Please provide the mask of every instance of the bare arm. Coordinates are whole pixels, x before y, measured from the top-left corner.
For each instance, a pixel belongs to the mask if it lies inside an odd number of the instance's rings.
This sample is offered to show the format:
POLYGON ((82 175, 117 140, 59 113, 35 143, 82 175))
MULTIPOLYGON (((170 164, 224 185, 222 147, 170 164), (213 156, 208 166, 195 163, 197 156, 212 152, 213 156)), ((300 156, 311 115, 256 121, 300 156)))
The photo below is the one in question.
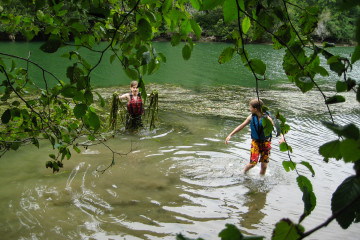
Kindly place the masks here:
POLYGON ((237 127, 229 134, 225 140, 225 144, 228 144, 228 142, 234 134, 235 134, 241 130, 247 125, 251 122, 251 116, 253 115, 249 115, 244 122, 237 127))
POLYGON ((129 93, 125 93, 127 94, 124 94, 120 96, 119 97, 120 100, 125 99, 129 100, 129 93))

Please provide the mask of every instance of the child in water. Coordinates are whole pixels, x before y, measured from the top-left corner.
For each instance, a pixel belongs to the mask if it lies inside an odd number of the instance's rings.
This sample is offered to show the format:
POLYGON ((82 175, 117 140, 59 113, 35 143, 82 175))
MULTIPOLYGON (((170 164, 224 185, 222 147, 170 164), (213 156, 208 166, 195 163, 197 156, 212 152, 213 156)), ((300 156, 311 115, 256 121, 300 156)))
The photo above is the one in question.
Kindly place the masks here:
MULTIPOLYGON (((262 112, 263 101, 256 99, 252 99, 249 104, 249 109, 251 113, 244 122, 234 129, 227 137, 225 141, 226 145, 231 138, 231 137, 242 129, 249 124, 251 128, 251 135, 252 141, 251 145, 250 162, 246 166, 244 170, 244 174, 256 165, 258 161, 260 156, 261 167, 260 174, 265 175, 269 158, 271 147, 271 134, 265 137, 264 130, 262 124, 263 118, 268 118, 274 126, 274 122, 268 114, 267 112, 262 112)), ((284 142, 284 137, 282 133, 280 133, 281 138, 278 144, 284 142)))
POLYGON ((119 99, 127 99, 127 107, 128 113, 126 121, 126 129, 136 129, 143 126, 141 117, 144 112, 143 104, 142 100, 141 95, 138 88, 138 82, 133 80, 130 84, 130 93, 122 94, 124 95, 119 96, 119 99))

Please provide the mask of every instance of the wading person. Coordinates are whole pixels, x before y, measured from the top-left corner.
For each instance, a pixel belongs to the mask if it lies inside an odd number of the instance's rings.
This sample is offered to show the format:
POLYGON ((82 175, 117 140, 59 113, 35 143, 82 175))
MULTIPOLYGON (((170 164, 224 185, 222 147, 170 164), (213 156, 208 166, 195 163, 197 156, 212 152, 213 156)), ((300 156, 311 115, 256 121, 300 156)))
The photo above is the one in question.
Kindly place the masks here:
POLYGON ((124 95, 119 96, 119 99, 127 99, 127 107, 128 113, 126 119, 126 129, 136 129, 143 126, 141 117, 144 112, 143 102, 138 87, 138 82, 133 80, 130 84, 130 93, 122 94, 124 95))
MULTIPOLYGON (((251 145, 250 162, 245 166, 244 173, 245 173, 255 166, 258 162, 260 156, 261 167, 260 174, 265 175, 269 158, 271 147, 271 139, 272 137, 271 132, 269 135, 265 136, 263 127, 262 122, 264 118, 268 118, 274 126, 274 123, 270 116, 268 112, 262 112, 263 101, 256 99, 252 99, 249 104, 249 109, 251 113, 244 122, 234 129, 227 137, 225 141, 226 145, 232 136, 241 130, 246 126, 250 124, 252 141, 251 145)), ((281 138, 279 142, 281 144, 284 140, 283 134, 280 133, 281 138)))

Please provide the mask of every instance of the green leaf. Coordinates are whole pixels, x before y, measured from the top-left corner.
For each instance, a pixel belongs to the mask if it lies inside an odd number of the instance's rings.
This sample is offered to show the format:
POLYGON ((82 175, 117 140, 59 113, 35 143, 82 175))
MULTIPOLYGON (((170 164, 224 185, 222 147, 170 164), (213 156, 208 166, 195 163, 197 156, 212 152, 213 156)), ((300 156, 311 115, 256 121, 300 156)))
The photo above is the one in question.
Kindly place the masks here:
POLYGON ((301 175, 297 177, 298 186, 303 193, 303 197, 302 199, 304 203, 304 214, 301 216, 300 221, 301 221, 312 212, 316 205, 316 197, 314 193, 313 192, 313 188, 311 182, 304 176, 301 175))
POLYGON ((296 77, 295 80, 296 86, 298 86, 301 90, 304 93, 309 91, 314 87, 314 83, 311 79, 310 77, 306 76, 302 76, 300 77, 296 77))
POLYGON ((120 26, 121 22, 120 16, 119 14, 115 12, 113 16, 113 23, 115 28, 118 28, 120 26))
POLYGON ((101 107, 105 107, 106 104, 104 98, 99 94, 101 93, 99 93, 95 91, 95 92, 99 98, 100 99, 100 103, 101 107))
POLYGON ((290 219, 282 219, 281 221, 277 223, 273 232, 272 236, 272 240, 295 240, 299 239, 301 235, 300 234, 304 231, 301 225, 297 225, 293 223, 290 219))
POLYGON ((311 191, 306 187, 304 187, 303 190, 303 195, 302 199, 304 203, 304 212, 302 216, 300 218, 300 222, 313 211, 316 205, 316 197, 313 191, 311 191))
POLYGON ((40 49, 44 52, 49 53, 53 53, 57 51, 60 47, 62 42, 61 41, 60 39, 49 39, 49 40, 40 46, 40 49))
POLYGON ((56 156, 53 154, 49 154, 49 157, 55 160, 56 160, 56 156))
POLYGON ((262 60, 258 59, 251 59, 248 64, 247 64, 244 66, 249 66, 250 65, 253 71, 257 74, 264 75, 266 70, 266 66, 265 64, 262 60))
POLYGON ((146 19, 143 18, 139 20, 137 27, 138 27, 138 31, 139 35, 142 40, 149 40, 153 37, 152 28, 150 24, 146 19))
POLYGON ((233 47, 229 47, 225 49, 224 49, 219 57, 218 62, 221 64, 223 64, 230 61, 232 58, 234 54, 235 50, 233 47))
POLYGON ((162 11, 164 14, 167 13, 172 6, 173 2, 173 0, 164 0, 162 7, 162 11))
POLYGON ((278 28, 278 29, 275 33, 275 34, 277 37, 277 38, 273 36, 273 44, 274 42, 273 48, 276 49, 280 49, 284 47, 284 44, 287 44, 292 38, 291 29, 290 27, 286 25, 282 25, 282 26, 278 28))
POLYGON ((333 43, 323 42, 323 47, 326 48, 330 48, 335 47, 335 44, 333 43))
POLYGON ((190 0, 190 2, 194 9, 199 10, 200 10, 201 4, 201 0, 190 0))
POLYGON ((307 7, 303 13, 301 14, 299 23, 300 23, 301 30, 304 35, 306 35, 310 34, 316 29, 317 25, 318 22, 317 17, 319 10, 318 8, 314 6, 309 6, 311 7, 307 7))
POLYGON ((189 60, 191 56, 191 49, 189 45, 187 44, 186 43, 183 47, 182 51, 182 55, 184 60, 189 60))
POLYGON ((2 114, 1 119, 3 124, 6 124, 10 121, 11 117, 11 111, 12 110, 8 109, 2 114))
POLYGON ((166 63, 167 59, 165 55, 162 53, 158 52, 157 54, 161 59, 162 62, 166 63))
POLYGON ((198 24, 194 19, 190 19, 190 22, 192 29, 197 37, 199 39, 201 36, 201 32, 202 32, 201 28, 198 24))
POLYGON ((351 176, 343 181, 341 185, 337 188, 332 197, 331 205, 331 209, 334 216, 336 213, 336 219, 339 224, 343 229, 347 229, 352 223, 355 219, 356 216, 360 214, 360 185, 359 181, 356 176, 351 176), (342 210, 343 210, 339 215, 338 212, 342 210), (344 208, 345 206, 348 206, 345 210, 344 208), (350 206, 347 205, 351 204, 350 206))
POLYGON ((88 107, 87 105, 82 103, 83 104, 78 104, 74 107, 73 111, 76 118, 78 119, 82 118, 86 114, 88 107))
POLYGON ((343 92, 347 91, 347 83, 342 81, 337 81, 336 84, 336 91, 339 92, 343 92))
POLYGON ((352 123, 344 126, 339 126, 341 125, 334 124, 331 122, 327 122, 323 121, 322 123, 328 128, 341 137, 343 136, 347 138, 352 138, 350 139, 358 140, 360 135, 358 127, 352 123))
POLYGON ((220 5, 225 1, 223 0, 203 0, 202 3, 200 10, 203 11, 213 9, 219 5, 220 5))
POLYGON ((187 34, 191 32, 192 28, 191 23, 187 18, 186 20, 182 21, 181 26, 181 32, 182 36, 186 36, 187 34))
POLYGON ((18 150, 21 145, 21 142, 13 142, 12 144, 11 142, 10 148, 15 151, 18 150))
POLYGON ((353 53, 351 57, 351 63, 353 64, 360 59, 360 45, 357 45, 355 48, 353 53))
POLYGON ((315 175, 315 173, 310 163, 306 162, 307 161, 303 161, 299 163, 301 164, 308 168, 312 174, 312 177, 316 176, 315 175))
POLYGON ((116 55, 114 54, 110 56, 110 63, 114 63, 112 62, 116 59, 116 55))
POLYGON ((346 82, 347 84, 347 91, 350 91, 352 89, 356 86, 356 80, 353 79, 349 77, 346 82))
POLYGON ((304 187, 305 188, 309 191, 312 192, 313 190, 312 185, 309 179, 306 177, 302 175, 299 175, 297 178, 297 182, 299 187, 302 192, 304 191, 304 187))
POLYGON ((77 90, 74 86, 68 85, 66 85, 62 88, 61 93, 64 97, 72 98, 76 95, 77 91, 77 90))
POLYGON ((284 152, 288 151, 292 152, 292 150, 291 146, 289 146, 286 142, 282 142, 280 145, 280 151, 284 152))
POLYGON ((38 149, 39 147, 39 143, 38 139, 34 138, 32 140, 32 144, 36 146, 38 149))
POLYGON ((338 77, 339 75, 340 77, 345 70, 345 66, 341 61, 339 56, 332 56, 327 60, 327 64, 330 66, 330 70, 334 71, 334 72, 338 73, 338 77))
POLYGON ((360 142, 356 140, 352 139, 344 139, 340 144, 340 151, 343 158, 345 162, 355 162, 359 160, 360 160, 360 142))
POLYGON ((262 123, 263 128, 264 130, 264 134, 265 136, 269 136, 272 132, 274 128, 273 127, 272 123, 268 117, 264 117, 262 123))
POLYGON ((238 18, 238 14, 237 5, 236 1, 231 1, 227 0, 229 1, 224 1, 223 8, 224 22, 227 23, 231 22, 232 21, 237 19, 238 18))
POLYGON ((239 239, 243 239, 243 235, 242 234, 238 229, 237 227, 231 224, 225 224, 226 228, 221 231, 218 236, 223 240, 239 239))
POLYGON ((319 149, 319 152, 325 159, 334 158, 338 160, 342 158, 342 156, 340 150, 340 143, 339 139, 334 141, 323 144, 319 149))
POLYGON ((134 70, 135 69, 126 68, 125 71, 126 74, 130 79, 135 80, 139 79, 139 75, 138 71, 134 70))
POLYGON ((296 168, 296 163, 295 163, 291 161, 283 161, 282 164, 286 172, 290 172, 288 171, 293 170, 296 168))
POLYGON ((251 22, 249 17, 247 16, 243 19, 242 24, 242 29, 245 35, 247 33, 251 26, 251 22))
POLYGON ((329 74, 328 72, 324 67, 320 66, 316 66, 312 69, 315 73, 319 73, 321 76, 325 77, 330 75, 329 74))
POLYGON ((344 97, 339 95, 334 95, 336 96, 333 96, 329 98, 326 99, 325 103, 328 104, 333 104, 345 102, 345 98, 344 97))
POLYGON ((75 30, 79 32, 83 32, 87 31, 87 28, 84 26, 85 25, 79 22, 75 22, 70 26, 75 29, 77 29, 75 30))
POLYGON ((20 104, 20 102, 18 101, 13 101, 12 104, 13 106, 18 107, 20 104))
POLYGON ((91 111, 90 111, 88 115, 88 122, 91 128, 95 131, 97 131, 100 127, 100 120, 96 113, 95 113, 91 111))
POLYGON ((181 40, 181 35, 177 33, 173 35, 170 41, 172 46, 178 46, 176 45, 180 44, 181 40))
POLYGON ((93 103, 94 102, 93 99, 93 95, 91 91, 92 90, 86 90, 84 94, 84 99, 86 100, 86 104, 89 105, 93 103))
POLYGON ((73 149, 78 153, 82 152, 81 151, 76 145, 73 145, 73 149))
POLYGON ((67 68, 67 71, 66 76, 70 79, 70 83, 72 84, 77 83, 80 78, 84 73, 81 69, 77 67, 77 63, 74 63, 74 65, 67 68))

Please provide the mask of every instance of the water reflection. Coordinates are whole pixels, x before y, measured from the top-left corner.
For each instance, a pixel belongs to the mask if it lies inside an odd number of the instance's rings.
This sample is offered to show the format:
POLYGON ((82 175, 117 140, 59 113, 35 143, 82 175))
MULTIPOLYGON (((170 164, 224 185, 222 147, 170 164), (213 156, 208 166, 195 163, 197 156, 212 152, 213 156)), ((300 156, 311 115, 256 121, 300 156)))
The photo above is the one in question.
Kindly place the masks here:
POLYGON ((258 225, 265 216, 264 212, 263 214, 263 209, 266 203, 266 198, 267 192, 258 191, 257 189, 251 190, 251 189, 244 196, 245 200, 244 207, 245 205, 247 207, 247 211, 241 214, 240 215, 240 224, 243 228, 248 229, 256 229, 260 226, 258 225))

